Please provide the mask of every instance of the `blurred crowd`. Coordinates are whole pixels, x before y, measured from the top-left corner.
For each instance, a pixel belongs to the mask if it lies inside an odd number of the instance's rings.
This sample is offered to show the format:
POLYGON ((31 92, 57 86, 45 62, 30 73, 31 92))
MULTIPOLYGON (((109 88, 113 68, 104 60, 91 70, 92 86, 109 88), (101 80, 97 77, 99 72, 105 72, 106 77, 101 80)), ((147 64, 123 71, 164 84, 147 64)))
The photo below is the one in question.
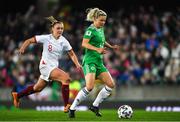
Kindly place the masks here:
MULTIPOLYGON (((122 85, 144 85, 167 84, 180 84, 180 8, 174 8, 174 11, 156 10, 153 6, 147 7, 140 6, 130 9, 122 8, 115 12, 107 12, 108 16, 106 25, 105 26, 105 33, 107 41, 111 44, 116 44, 120 46, 120 50, 113 51, 110 48, 108 53, 104 55, 105 64, 112 75, 117 85, 117 88, 122 85)), ((9 14, 3 16, 0 20, 0 75, 0 87, 11 87, 16 85, 18 90, 22 89, 27 85, 36 82, 39 77, 39 62, 41 57, 42 45, 38 44, 29 46, 24 55, 18 55, 18 49, 24 40, 36 35, 49 33, 49 23, 43 16, 39 15, 34 6, 31 6, 25 13, 9 14)), ((54 18, 59 18, 64 22, 65 28, 63 35, 68 39, 80 61, 82 61, 83 51, 81 44, 85 28, 91 24, 85 21, 86 15, 85 11, 79 11, 73 10, 69 7, 64 7, 53 13, 54 18)), ((60 61, 60 67, 71 74, 72 79, 79 82, 81 86, 85 83, 76 71, 72 62, 66 54, 60 61)))

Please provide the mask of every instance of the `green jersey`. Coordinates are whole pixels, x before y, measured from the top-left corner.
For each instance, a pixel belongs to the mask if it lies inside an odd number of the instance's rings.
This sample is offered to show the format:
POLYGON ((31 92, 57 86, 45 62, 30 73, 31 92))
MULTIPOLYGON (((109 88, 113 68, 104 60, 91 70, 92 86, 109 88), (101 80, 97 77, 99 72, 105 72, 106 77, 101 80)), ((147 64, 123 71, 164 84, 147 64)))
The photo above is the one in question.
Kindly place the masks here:
MULTIPOLYGON (((102 48, 104 47, 105 41, 104 28, 99 28, 99 29, 95 27, 92 25, 90 25, 86 30, 85 34, 84 34, 83 38, 88 39, 89 39, 89 44, 90 44, 98 48, 102 48)), ((96 64, 103 63, 103 54, 101 54, 96 51, 87 49, 86 47, 85 50, 85 54, 83 60, 83 64, 86 63, 94 63, 96 64)))

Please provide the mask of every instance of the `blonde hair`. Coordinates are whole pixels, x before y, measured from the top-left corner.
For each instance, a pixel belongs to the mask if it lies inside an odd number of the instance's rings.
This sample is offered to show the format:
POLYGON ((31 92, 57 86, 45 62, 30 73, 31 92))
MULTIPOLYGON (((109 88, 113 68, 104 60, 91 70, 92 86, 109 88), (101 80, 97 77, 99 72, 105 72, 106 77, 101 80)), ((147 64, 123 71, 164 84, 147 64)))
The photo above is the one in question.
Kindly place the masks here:
POLYGON ((52 27, 57 23, 62 23, 62 22, 57 20, 52 16, 50 16, 45 18, 51 22, 51 27, 52 27))
POLYGON ((98 8, 89 8, 86 10, 87 14, 86 20, 91 22, 95 21, 93 20, 96 19, 100 16, 107 16, 106 12, 105 12, 102 10, 98 8))

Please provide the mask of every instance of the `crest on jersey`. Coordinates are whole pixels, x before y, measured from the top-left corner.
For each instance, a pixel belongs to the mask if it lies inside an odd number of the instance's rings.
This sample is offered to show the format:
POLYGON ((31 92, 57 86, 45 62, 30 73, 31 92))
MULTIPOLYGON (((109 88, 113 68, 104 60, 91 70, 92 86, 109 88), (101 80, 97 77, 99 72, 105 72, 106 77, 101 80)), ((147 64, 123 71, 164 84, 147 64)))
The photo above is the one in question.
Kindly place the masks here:
POLYGON ((92 31, 91 33, 91 31, 86 31, 85 35, 90 36, 91 36, 92 31))

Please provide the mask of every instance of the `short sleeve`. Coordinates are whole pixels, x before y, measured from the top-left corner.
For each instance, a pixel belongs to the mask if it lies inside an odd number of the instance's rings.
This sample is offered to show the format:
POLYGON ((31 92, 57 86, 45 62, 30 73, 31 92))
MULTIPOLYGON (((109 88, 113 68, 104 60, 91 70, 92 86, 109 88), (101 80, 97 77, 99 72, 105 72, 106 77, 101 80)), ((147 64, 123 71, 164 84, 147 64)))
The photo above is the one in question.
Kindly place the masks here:
POLYGON ((93 35, 92 30, 91 29, 87 29, 85 32, 84 36, 82 37, 86 39, 91 39, 93 35))
POLYGON ((47 35, 36 35, 35 38, 36 42, 39 43, 44 43, 46 41, 47 37, 47 35))
POLYGON ((68 51, 72 49, 72 48, 69 42, 67 41, 69 40, 64 39, 64 43, 63 48, 65 51, 68 51))

